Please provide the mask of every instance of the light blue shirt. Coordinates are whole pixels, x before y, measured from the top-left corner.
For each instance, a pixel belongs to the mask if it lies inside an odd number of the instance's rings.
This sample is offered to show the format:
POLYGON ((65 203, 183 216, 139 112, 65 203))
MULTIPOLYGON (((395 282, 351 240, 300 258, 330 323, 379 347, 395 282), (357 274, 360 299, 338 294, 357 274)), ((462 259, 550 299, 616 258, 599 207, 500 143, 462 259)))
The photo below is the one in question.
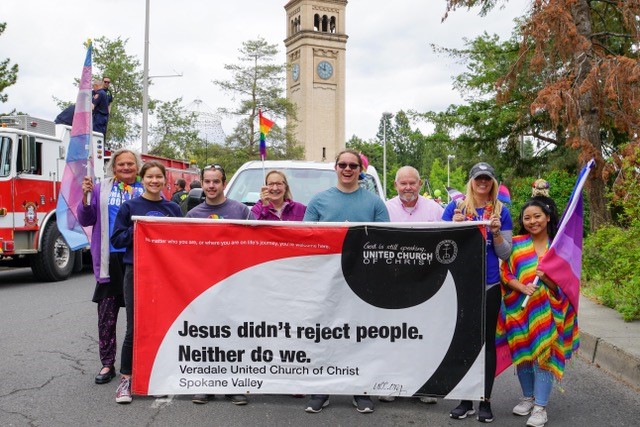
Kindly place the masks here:
POLYGON ((313 222, 389 222, 389 215, 386 207, 384 203, 379 197, 368 191, 362 188, 350 193, 344 193, 335 187, 329 189, 315 195, 308 204, 303 220, 313 222))

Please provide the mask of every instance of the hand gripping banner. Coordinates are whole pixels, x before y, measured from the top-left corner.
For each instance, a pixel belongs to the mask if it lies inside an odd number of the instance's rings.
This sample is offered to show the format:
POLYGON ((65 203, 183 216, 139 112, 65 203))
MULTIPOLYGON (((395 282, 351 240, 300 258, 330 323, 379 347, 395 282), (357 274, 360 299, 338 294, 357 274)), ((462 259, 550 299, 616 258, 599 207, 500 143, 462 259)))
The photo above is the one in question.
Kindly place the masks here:
POLYGON ((137 394, 225 394, 236 393, 285 394, 312 393, 403 396, 432 395, 455 399, 481 399, 484 385, 484 339, 485 241, 481 225, 445 223, 404 224, 294 223, 270 223, 258 221, 221 221, 138 217, 135 226, 134 296, 135 306, 133 392, 137 394))

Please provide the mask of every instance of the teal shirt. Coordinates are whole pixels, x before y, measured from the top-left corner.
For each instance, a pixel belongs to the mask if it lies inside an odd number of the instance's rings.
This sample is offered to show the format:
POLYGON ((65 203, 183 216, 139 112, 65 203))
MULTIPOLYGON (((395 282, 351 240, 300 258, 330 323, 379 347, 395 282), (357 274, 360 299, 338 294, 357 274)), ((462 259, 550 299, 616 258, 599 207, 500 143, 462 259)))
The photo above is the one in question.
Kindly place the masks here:
POLYGON ((360 188, 354 192, 350 193, 345 193, 334 187, 333 187, 314 196, 308 204, 303 220, 311 222, 388 222, 390 221, 387 209, 382 199, 367 190, 360 188))

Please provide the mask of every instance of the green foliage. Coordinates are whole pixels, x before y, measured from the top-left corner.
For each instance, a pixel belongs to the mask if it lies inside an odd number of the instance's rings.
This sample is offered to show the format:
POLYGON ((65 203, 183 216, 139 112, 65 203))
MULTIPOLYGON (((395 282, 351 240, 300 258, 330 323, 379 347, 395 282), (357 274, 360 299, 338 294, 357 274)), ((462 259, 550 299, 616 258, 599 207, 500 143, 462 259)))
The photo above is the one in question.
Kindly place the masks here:
POLYGON ((613 308, 622 314, 625 321, 640 319, 640 257, 640 221, 636 219, 629 228, 622 228, 611 226, 605 226, 593 233, 585 240, 583 254, 582 286, 585 293, 595 297, 606 306, 613 308))
MULTIPOLYGON (((7 59, 0 61, 0 102, 6 102, 8 98, 8 94, 3 94, 4 89, 16 83, 17 79, 18 69, 18 65, 16 64, 10 65, 10 59, 7 59)), ((6 27, 6 23, 0 21, 0 37, 4 31, 6 27)))
MULTIPOLYGON (((562 170, 552 170, 540 177, 549 182, 550 186, 549 191, 549 196, 556 202, 559 217, 561 217, 564 211, 577 179, 577 173, 572 173, 562 170)), ((519 177, 512 180, 503 182, 509 190, 511 196, 512 204, 509 208, 514 225, 514 232, 518 231, 517 223, 520 211, 525 202, 531 197, 532 187, 533 182, 539 177, 519 177)), ((584 226, 585 230, 589 230, 589 208, 584 189, 583 191, 584 201, 583 205, 584 209, 584 226)))
POLYGON ((239 97, 237 106, 232 109, 223 108, 218 111, 225 116, 240 118, 234 130, 227 138, 228 145, 246 151, 250 158, 257 158, 259 145, 259 131, 258 114, 260 108, 266 117, 276 123, 268 134, 268 158, 300 158, 303 154, 302 149, 297 147, 292 137, 296 119, 295 105, 284 96, 284 86, 286 65, 273 63, 278 52, 277 45, 268 43, 262 38, 243 42, 238 59, 241 64, 227 64, 223 67, 232 74, 230 80, 216 80, 212 82, 234 98, 239 97), (284 122, 287 118, 287 126, 283 127, 278 124, 284 122))
POLYGON ((182 98, 179 98, 173 101, 159 103, 156 113, 157 119, 157 123, 151 127, 151 133, 155 138, 151 144, 152 148, 149 153, 170 158, 179 158, 189 160, 194 158, 194 152, 203 142, 199 140, 196 125, 197 116, 194 112, 188 113, 185 108, 181 106, 182 98))
POLYGON ((614 157, 611 167, 615 169, 611 190, 608 195, 615 213, 617 222, 623 226, 629 226, 634 219, 640 218, 640 187, 638 184, 640 181, 640 144, 637 143, 633 144, 630 143, 622 147, 621 151, 624 155, 614 157))

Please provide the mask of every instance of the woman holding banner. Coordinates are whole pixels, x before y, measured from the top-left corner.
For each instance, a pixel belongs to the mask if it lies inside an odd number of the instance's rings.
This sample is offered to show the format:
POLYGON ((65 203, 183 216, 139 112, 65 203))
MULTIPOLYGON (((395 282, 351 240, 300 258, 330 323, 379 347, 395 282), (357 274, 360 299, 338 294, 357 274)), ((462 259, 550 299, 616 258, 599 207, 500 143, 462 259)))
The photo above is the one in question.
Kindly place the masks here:
POLYGON ((251 209, 256 219, 260 220, 283 221, 302 221, 306 210, 306 206, 292 200, 292 194, 286 176, 283 172, 276 170, 269 171, 265 178, 265 186, 261 187, 260 199, 251 209))
MULTIPOLYGON (((499 260, 507 260, 511 252, 512 222, 508 209, 498 199, 499 184, 495 176, 494 168, 487 163, 481 162, 474 165, 469 173, 469 180, 466 187, 466 198, 453 201, 446 207, 442 217, 443 221, 489 221, 489 231, 486 238, 486 275, 485 338, 485 383, 484 398, 479 405, 477 419, 481 422, 493 422, 493 416, 490 404, 490 399, 496 371, 496 357, 495 336, 496 326, 501 302, 499 260)), ((475 413, 472 401, 464 400, 450 412, 450 417, 454 419, 462 419, 475 413)))
POLYGON ((131 389, 131 382, 133 349, 134 305, 133 297, 134 293, 133 270, 133 232, 134 224, 132 216, 182 217, 182 213, 178 204, 164 199, 162 195, 162 191, 166 183, 166 171, 164 165, 157 161, 145 162, 140 171, 140 175, 144 188, 144 192, 140 197, 126 201, 122 206, 116 217, 113 233, 111 237, 111 243, 114 247, 126 250, 123 259, 125 266, 123 286, 127 317, 127 325, 125 338, 122 346, 121 363, 121 379, 116 394, 116 403, 128 403, 132 402, 131 389))
POLYGON ((526 426, 543 427, 547 421, 546 408, 554 381, 562 378, 566 360, 570 358, 578 343, 578 333, 576 312, 559 286, 550 279, 544 272, 537 269, 539 261, 544 257, 557 231, 558 218, 553 208, 542 200, 535 197, 525 203, 519 217, 520 235, 513 237, 513 249, 509 259, 501 265, 504 305, 498 328, 498 339, 506 338, 524 396, 513 409, 514 414, 523 416, 531 414, 526 426), (523 301, 528 295, 529 299, 523 308, 523 301))
POLYGON ((137 176, 141 163, 139 156, 129 149, 121 149, 114 152, 107 166, 107 177, 100 183, 94 185, 92 177, 85 177, 82 184, 82 190, 85 195, 77 210, 79 224, 85 227, 92 226, 92 235, 90 247, 94 274, 97 281, 92 301, 97 303, 98 314, 99 352, 102 368, 95 378, 95 384, 104 384, 109 382, 116 376, 115 363, 117 345, 116 324, 120 307, 124 307, 123 286, 124 262, 123 264, 124 249, 115 249, 109 242, 117 214, 123 202, 142 194, 143 188, 137 176))

